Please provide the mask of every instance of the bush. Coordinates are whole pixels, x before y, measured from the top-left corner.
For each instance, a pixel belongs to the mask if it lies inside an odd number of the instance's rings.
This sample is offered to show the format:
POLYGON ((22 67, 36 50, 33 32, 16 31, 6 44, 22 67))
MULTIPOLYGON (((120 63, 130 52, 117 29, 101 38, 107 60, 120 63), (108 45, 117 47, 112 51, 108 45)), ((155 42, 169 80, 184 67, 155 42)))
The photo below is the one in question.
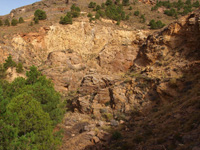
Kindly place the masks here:
POLYGON ((16 26, 18 24, 18 20, 16 19, 12 19, 11 24, 12 26, 16 26))
POLYGON ((191 0, 186 0, 185 4, 187 5, 191 5, 191 0))
POLYGON ((185 15, 186 15, 190 12, 192 12, 192 7, 190 6, 185 6, 183 12, 180 14, 185 15))
POLYGON ((120 3, 120 0, 116 0, 115 3, 117 5, 121 4, 120 3))
POLYGON ((105 3, 102 3, 101 6, 102 9, 106 8, 105 7, 105 3))
POLYGON ((116 24, 116 25, 120 25, 120 20, 118 20, 116 24))
POLYGON ((128 15, 127 14, 125 20, 129 20, 130 16, 128 15))
POLYGON ((95 8, 96 7, 96 3, 94 2, 90 2, 88 6, 88 8, 95 8))
POLYGON ((158 10, 158 6, 157 5, 153 7, 152 6, 151 11, 153 11, 158 10))
POLYGON ((76 18, 80 16, 80 11, 81 11, 79 7, 78 6, 76 7, 74 3, 71 7, 71 14, 72 18, 76 18))
POLYGON ((107 7, 105 12, 107 17, 116 21, 125 20, 125 12, 123 11, 123 7, 122 6, 118 6, 112 5, 107 7))
POLYGON ((112 5, 112 0, 107 0, 105 4, 105 5, 109 6, 112 5))
POLYGON ((4 23, 5 26, 10 26, 10 23, 8 19, 6 19, 4 23))
POLYGON ((143 23, 147 22, 146 21, 145 15, 143 13, 140 18, 140 22, 143 23))
POLYGON ((151 20, 149 23, 151 29, 159 29, 165 26, 165 24, 163 24, 160 20, 156 22, 154 21, 156 20, 151 20))
POLYGON ((6 61, 3 65, 3 66, 6 70, 10 67, 16 67, 16 63, 12 60, 12 56, 10 54, 7 59, 4 61, 6 61))
POLYGON ((24 23, 24 21, 22 17, 19 18, 19 23, 24 23))
POLYGON ((200 5, 198 0, 195 2, 194 2, 192 6, 196 8, 198 8, 200 5))
POLYGON ((135 17, 136 16, 139 16, 139 11, 138 10, 134 12, 135 17))
POLYGON ((0 79, 7 77, 6 76, 6 70, 2 64, 0 64, 0 79))
POLYGON ((29 26, 33 26, 33 22, 31 21, 29 25, 29 26))
POLYGON ((122 136, 120 132, 119 131, 115 131, 112 135, 112 139, 117 140, 121 138, 122 138, 122 136))
POLYGON ((132 10, 133 9, 131 5, 129 8, 129 10, 132 10))
POLYGON ((90 13, 88 13, 87 17, 92 18, 93 15, 90 13))
POLYGON ((34 14, 35 18, 38 17, 39 20, 45 20, 47 17, 46 12, 42 10, 38 9, 37 9, 34 14))
POLYGON ((95 16, 95 19, 100 19, 100 14, 97 12, 95 16))
POLYGON ((72 24, 72 17, 70 12, 68 12, 66 16, 64 18, 62 17, 60 18, 60 22, 59 23, 64 25, 68 24, 72 24))
POLYGON ((182 8, 183 8, 184 4, 182 1, 183 0, 178 0, 178 2, 173 4, 175 5, 174 6, 179 10, 182 8))
POLYGON ((16 67, 16 71, 19 73, 22 73, 23 71, 23 67, 22 63, 18 63, 16 67))
POLYGON ((122 3, 123 6, 127 6, 130 5, 129 2, 129 0, 123 0, 122 3))
POLYGON ((25 150, 36 149, 40 150, 45 149, 58 149, 58 144, 61 144, 61 139, 58 131, 54 132, 53 130, 56 124, 61 121, 63 115, 63 111, 62 104, 60 100, 60 95, 54 90, 52 82, 40 74, 36 67, 31 67, 30 71, 27 74, 27 80, 21 77, 16 79, 10 83, 4 81, 6 80, 1 80, 0 93, 0 127, 0 138, 1 140, 0 149, 6 149, 4 150, 13 149, 21 149, 25 150), (34 82, 28 82, 34 75, 34 82))
POLYGON ((101 17, 105 17, 105 15, 106 15, 104 11, 99 10, 98 9, 97 14, 98 12, 101 17))
POLYGON ((34 19, 35 24, 39 24, 39 18, 36 16, 34 19))
POLYGON ((174 18, 177 14, 176 10, 173 8, 169 9, 171 10, 165 10, 164 13, 165 14, 169 16, 174 16, 174 18))
POLYGON ((101 8, 101 6, 99 5, 96 6, 96 11, 100 10, 101 8))
POLYGON ((3 24, 2 20, 0 20, 0 26, 4 25, 3 24))

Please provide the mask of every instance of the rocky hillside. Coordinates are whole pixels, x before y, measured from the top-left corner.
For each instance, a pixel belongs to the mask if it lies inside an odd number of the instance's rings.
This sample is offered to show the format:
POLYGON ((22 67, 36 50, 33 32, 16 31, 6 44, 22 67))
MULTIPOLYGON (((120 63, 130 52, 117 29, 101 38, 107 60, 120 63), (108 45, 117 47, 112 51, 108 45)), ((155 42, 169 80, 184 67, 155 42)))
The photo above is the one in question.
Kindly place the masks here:
MULTIPOLYGON (((64 26, 56 23, 52 16, 35 27, 30 27, 31 31, 23 32, 17 31, 23 26, 13 27, 9 27, 10 31, 4 30, 0 43, 0 62, 3 63, 10 53, 16 62, 22 62, 26 70, 31 65, 37 66, 42 73, 52 80, 57 91, 62 94, 63 100, 66 104, 66 113, 62 123, 56 127, 64 130, 63 144, 59 149, 66 150, 88 150, 92 149, 103 150, 129 149, 138 150, 142 149, 147 150, 200 150, 200 123, 199 119, 200 115, 199 87, 200 79, 200 11, 199 9, 186 16, 182 17, 161 30, 153 33, 149 30, 133 28, 123 21, 120 26, 116 26, 116 22, 105 18, 100 21, 92 22, 84 15, 75 20, 72 25, 68 25, 64 26)), ((52 11, 60 13, 69 9, 71 3, 76 3, 83 8, 90 2, 84 1, 80 3, 76 1, 69 2, 60 0, 61 1, 44 1, 25 7, 11 11, 10 17, 24 15, 29 19, 32 12, 33 7, 39 8, 47 10, 47 14, 52 11), (66 3, 65 7, 57 7, 66 3)), ((7 72, 7 80, 11 81, 18 76, 24 76, 24 74, 18 74, 14 71, 7 72)), ((148 5, 153 3, 153 1, 144 1, 148 5)))

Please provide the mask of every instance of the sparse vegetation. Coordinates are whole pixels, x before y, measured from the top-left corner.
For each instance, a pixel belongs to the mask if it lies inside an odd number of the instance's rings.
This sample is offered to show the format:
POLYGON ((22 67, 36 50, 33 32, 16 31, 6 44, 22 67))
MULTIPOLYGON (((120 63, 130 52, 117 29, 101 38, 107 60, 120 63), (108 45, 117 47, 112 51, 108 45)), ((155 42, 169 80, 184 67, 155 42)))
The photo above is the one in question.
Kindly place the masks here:
POLYGON ((186 0, 185 3, 181 0, 176 1, 178 2, 175 1, 170 3, 170 1, 157 1, 156 5, 151 8, 152 11, 158 10, 159 7, 164 7, 167 9, 164 12, 166 15, 178 18, 178 14, 185 15, 186 15, 190 12, 192 11, 192 7, 198 8, 200 5, 199 6, 199 2, 198 0, 194 2, 193 3, 192 5, 191 0, 186 0), (181 11, 182 9, 182 13, 181 11))
MULTIPOLYGON (((103 3, 102 3, 100 8, 100 5, 96 5, 94 2, 90 2, 89 6, 87 7, 91 8, 95 8, 92 10, 97 11, 95 17, 96 18, 92 18, 91 14, 87 16, 90 18, 90 22, 91 21, 95 19, 100 19, 100 17, 105 17, 105 16, 109 18, 110 19, 117 21, 117 25, 119 25, 121 20, 129 20, 130 15, 126 15, 125 11, 123 9, 123 5, 120 5, 120 1, 119 0, 115 1, 115 3, 112 2, 112 0, 107 0, 105 4, 103 3), (103 8, 105 8, 105 10, 100 10, 103 8), (96 8, 94 7, 96 6, 96 8), (105 7, 106 5, 106 9, 105 7)), ((129 5, 129 1, 125 0, 124 1, 123 0, 124 6, 128 6, 129 5)), ((132 9, 132 7, 129 8, 132 9)))

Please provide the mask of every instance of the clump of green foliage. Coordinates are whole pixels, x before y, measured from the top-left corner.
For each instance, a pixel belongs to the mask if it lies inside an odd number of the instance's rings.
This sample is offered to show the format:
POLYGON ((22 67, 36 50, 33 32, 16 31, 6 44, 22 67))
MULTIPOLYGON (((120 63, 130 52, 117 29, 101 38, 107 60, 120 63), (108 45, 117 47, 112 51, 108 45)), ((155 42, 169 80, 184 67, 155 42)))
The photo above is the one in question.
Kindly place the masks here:
POLYGON ((6 70, 2 64, 0 64, 0 79, 2 79, 6 77, 6 70))
POLYGON ((60 18, 60 22, 59 23, 64 25, 68 24, 72 24, 73 22, 72 23, 72 18, 76 18, 80 16, 80 11, 81 11, 79 7, 74 4, 71 6, 71 11, 69 12, 67 12, 66 16, 60 18))
POLYGON ((37 9, 34 14, 35 18, 38 17, 39 20, 45 20, 47 17, 46 12, 42 10, 38 9, 37 9))
POLYGON ((23 66, 21 62, 19 62, 16 67, 16 71, 19 73, 21 73, 25 70, 23 70, 23 66))
POLYGON ((129 6, 130 5, 129 0, 123 0, 122 3, 123 6, 129 6))
POLYGON ((64 25, 68 24, 72 24, 72 17, 70 12, 69 11, 65 17, 62 17, 60 18, 60 22, 59 23, 64 25))
POLYGON ((192 6, 196 8, 200 7, 199 1, 197 0, 198 1, 194 2, 192 6))
MULTIPOLYGON (((131 15, 126 15, 125 11, 123 10, 123 6, 128 6, 129 4, 129 0, 123 0, 122 3, 123 4, 120 4, 120 0, 116 0, 113 4, 113 1, 111 0, 107 0, 106 2, 101 4, 101 7, 100 5, 96 5, 96 3, 92 2, 90 2, 88 7, 91 8, 93 8, 93 11, 96 11, 95 18, 92 18, 92 15, 88 16, 90 19, 90 21, 97 19, 100 19, 102 17, 106 17, 113 20, 117 21, 117 25, 119 25, 121 20, 129 20, 130 16, 131 15), (102 10, 103 9, 105 10, 102 10)), ((133 7, 128 8, 131 10, 132 8, 133 7)))
POLYGON ((123 7, 120 5, 121 6, 111 5, 107 7, 105 12, 107 17, 116 21, 125 20, 125 12, 123 11, 123 7))
POLYGON ((71 12, 72 18, 76 18, 80 16, 80 8, 74 4, 71 6, 71 12))
POLYGON ((20 17, 18 22, 20 23, 24 23, 24 21, 23 17, 20 17))
POLYGON ((158 10, 159 7, 165 7, 166 9, 164 13, 169 16, 172 16, 178 18, 178 14, 185 15, 186 15, 190 12, 192 12, 192 7, 197 8, 200 6, 199 1, 197 0, 196 1, 192 3, 191 0, 186 0, 185 3, 181 0, 176 1, 172 2, 168 1, 157 1, 156 5, 151 8, 152 11, 158 10))
POLYGON ((31 21, 29 25, 29 26, 33 26, 33 22, 31 21))
POLYGON ((169 9, 171 10, 165 10, 164 13, 165 14, 169 16, 175 16, 173 17, 177 16, 177 13, 175 9, 173 8, 169 9))
POLYGON ((87 17, 92 18, 93 15, 90 13, 88 13, 87 17))
POLYGON ((143 13, 140 17, 140 21, 141 23, 145 23, 146 21, 145 15, 143 13))
POLYGON ((113 131, 112 138, 113 140, 117 140, 121 138, 122 138, 122 136, 120 132, 119 131, 115 131, 114 133, 113 131))
POLYGON ((149 23, 151 29, 159 29, 164 27, 165 25, 166 24, 162 23, 162 21, 158 20, 159 21, 151 20, 149 23))
POLYGON ((10 68, 16 67, 16 63, 12 60, 12 56, 10 54, 7 59, 6 59, 4 64, 3 65, 4 68, 7 69, 10 67, 12 67, 10 68))
POLYGON ((88 8, 95 8, 96 7, 96 3, 94 2, 90 2, 88 6, 88 8))
POLYGON ((95 11, 97 11, 101 9, 101 6, 99 5, 97 5, 95 11))
POLYGON ((102 3, 101 5, 101 9, 104 9, 105 7, 105 3, 102 3))
MULTIPOLYGON (((63 115, 63 109, 62 105, 60 98, 60 93, 56 92, 51 81, 49 80, 39 72, 35 66, 31 66, 29 71, 26 72, 27 79, 20 77, 15 79, 13 82, 9 83, 1 78, 0 83, 0 140, 0 149, 6 149, 4 150, 13 149, 28 149, 26 150, 35 149, 39 150, 48 149, 57 149, 59 144, 61 144, 61 139, 60 132, 53 132, 54 127, 57 123, 61 122, 63 115)), ((0 66, 0 71, 1 69, 5 70, 4 66, 7 68, 8 66, 10 67, 15 66, 10 55, 4 64, 0 66)))
POLYGON ((105 4, 107 6, 109 6, 113 4, 112 0, 107 0, 105 4))
POLYGON ((17 26, 18 22, 18 20, 16 19, 12 19, 11 24, 13 26, 17 26))
POLYGON ((34 18, 34 22, 35 24, 39 24, 39 18, 37 16, 34 18))
POLYGON ((136 16, 139 16, 140 12, 138 10, 134 12, 135 17, 136 16))
POLYGON ((7 18, 4 22, 5 27, 6 26, 10 26, 10 22, 7 18))
POLYGON ((0 20, 0 26, 3 26, 3 23, 1 19, 0 20))

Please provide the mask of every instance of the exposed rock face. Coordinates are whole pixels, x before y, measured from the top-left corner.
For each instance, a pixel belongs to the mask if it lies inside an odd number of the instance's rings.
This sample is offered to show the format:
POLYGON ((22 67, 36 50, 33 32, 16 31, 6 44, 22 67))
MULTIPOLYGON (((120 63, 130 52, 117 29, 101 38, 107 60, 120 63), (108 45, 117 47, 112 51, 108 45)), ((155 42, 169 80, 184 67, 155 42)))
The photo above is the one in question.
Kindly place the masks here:
POLYGON ((198 13, 193 13, 188 16, 181 18, 178 22, 170 24, 170 25, 161 32, 153 35, 150 35, 147 39, 146 44, 142 47, 138 56, 138 57, 135 62, 139 65, 145 65, 155 63, 156 60, 161 60, 167 56, 170 51, 171 53, 176 51, 187 59, 190 60, 190 58, 198 60, 200 56, 200 54, 198 50, 200 46, 199 42, 198 41, 200 37, 199 28, 200 24, 200 17, 198 13))
POLYGON ((98 73, 109 74, 121 72, 126 71, 133 65, 133 61, 137 55, 138 47, 132 45, 133 41, 138 39, 144 39, 146 34, 145 32, 141 31, 134 31, 123 29, 114 28, 114 30, 112 26, 101 26, 103 25, 89 23, 88 18, 83 18, 78 22, 74 22, 73 25, 62 26, 57 24, 49 27, 44 27, 40 29, 38 33, 31 33, 15 35, 12 40, 10 44, 12 46, 1 46, 1 52, 5 57, 0 60, 2 63, 5 59, 9 53, 13 55, 14 60, 23 62, 27 66, 34 65, 39 66, 40 70, 49 77, 53 79, 56 88, 63 92, 69 90, 75 90, 80 84, 81 76, 83 77, 88 70, 93 68, 98 73), (75 86, 74 83, 78 83, 75 86))

